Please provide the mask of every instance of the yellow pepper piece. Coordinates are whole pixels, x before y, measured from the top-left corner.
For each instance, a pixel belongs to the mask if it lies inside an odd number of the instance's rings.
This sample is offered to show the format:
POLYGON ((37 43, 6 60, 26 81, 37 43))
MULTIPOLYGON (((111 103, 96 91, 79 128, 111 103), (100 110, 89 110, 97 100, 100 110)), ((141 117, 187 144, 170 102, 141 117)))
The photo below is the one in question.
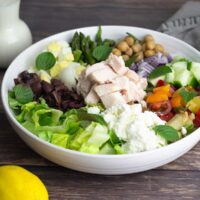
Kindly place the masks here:
POLYGON ((175 108, 179 107, 184 106, 184 103, 182 97, 180 95, 176 95, 172 97, 171 102, 173 108, 175 108))
POLYGON ((197 96, 195 97, 187 103, 186 107, 192 112, 195 113, 197 113, 200 108, 200 96, 197 96))
POLYGON ((164 93, 157 91, 157 92, 152 94, 148 96, 146 101, 148 102, 146 103, 155 103, 168 100, 168 95, 164 93))
POLYGON ((154 88, 153 91, 155 93, 159 92, 165 94, 169 96, 171 96, 170 89, 170 85, 168 84, 160 87, 158 87, 154 88))

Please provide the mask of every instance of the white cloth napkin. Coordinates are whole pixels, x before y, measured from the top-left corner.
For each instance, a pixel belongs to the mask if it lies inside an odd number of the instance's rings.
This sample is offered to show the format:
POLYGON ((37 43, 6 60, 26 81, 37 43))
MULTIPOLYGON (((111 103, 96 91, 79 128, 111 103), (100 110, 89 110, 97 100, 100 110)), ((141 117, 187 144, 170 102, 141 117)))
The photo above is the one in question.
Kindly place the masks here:
POLYGON ((158 30, 165 33, 176 37, 181 39, 195 47, 196 49, 200 50, 200 2, 194 1, 188 1, 170 18, 160 26, 158 30))

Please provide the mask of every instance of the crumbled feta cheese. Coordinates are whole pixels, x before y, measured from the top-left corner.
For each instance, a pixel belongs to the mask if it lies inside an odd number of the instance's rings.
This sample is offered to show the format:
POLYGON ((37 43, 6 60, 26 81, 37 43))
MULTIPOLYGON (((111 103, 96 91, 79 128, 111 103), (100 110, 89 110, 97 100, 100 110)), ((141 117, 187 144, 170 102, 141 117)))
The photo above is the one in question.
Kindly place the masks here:
POLYGON ((188 134, 187 133, 187 129, 184 127, 181 128, 181 133, 184 135, 188 134))
POLYGON ((132 153, 146 151, 158 148, 167 144, 166 140, 155 133, 153 129, 156 125, 164 125, 166 122, 160 119, 154 112, 148 111, 142 112, 142 108, 141 104, 137 104, 131 105, 123 104, 125 105, 114 106, 110 108, 103 113, 103 117, 108 124, 109 128, 115 130, 118 137, 126 142, 122 147, 126 153, 132 153))

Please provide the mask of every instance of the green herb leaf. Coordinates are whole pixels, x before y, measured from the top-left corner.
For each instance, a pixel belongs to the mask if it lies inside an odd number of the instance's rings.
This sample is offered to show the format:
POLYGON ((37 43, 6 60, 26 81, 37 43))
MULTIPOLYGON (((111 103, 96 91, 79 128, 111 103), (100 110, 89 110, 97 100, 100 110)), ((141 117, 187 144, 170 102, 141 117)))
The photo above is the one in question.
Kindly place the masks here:
POLYGON ((94 50, 92 54, 95 59, 97 59, 97 61, 102 61, 106 59, 107 59, 107 58, 111 52, 112 50, 112 48, 106 45, 99 45, 101 46, 97 46, 94 50))
POLYGON ((151 79, 153 79, 164 75, 168 73, 172 72, 171 68, 167 66, 162 66, 155 69, 155 70, 151 72, 148 78, 151 79))
POLYGON ((106 39, 103 41, 103 45, 106 45, 110 47, 114 47, 115 45, 115 41, 110 39, 106 39))
POLYGON ((133 56, 126 61, 125 60, 125 65, 126 67, 130 67, 134 62, 136 58, 135 54, 134 56, 133 56))
POLYGON ((107 125, 107 124, 102 116, 100 115, 87 113, 87 111, 79 110, 77 112, 78 119, 81 120, 88 121, 92 121, 97 122, 103 125, 107 125))
POLYGON ((179 139, 178 131, 172 127, 167 125, 156 125, 154 129, 156 133, 157 134, 164 138, 165 139, 169 142, 173 142, 179 139))
POLYGON ((98 31, 96 35, 96 39, 97 45, 101 45, 102 43, 102 29, 100 25, 98 28, 98 31))
POLYGON ((182 88, 179 93, 182 97, 185 103, 187 103, 188 102, 196 96, 197 96, 197 93, 194 91, 189 91, 184 88, 182 88))
POLYGON ((109 134, 111 143, 113 145, 119 144, 119 145, 123 144, 123 141, 118 138, 114 130, 109 130, 109 134))
POLYGON ((32 90, 29 86, 21 85, 23 84, 20 84, 16 85, 13 89, 15 96, 16 100, 20 103, 23 104, 25 104, 32 101, 33 99, 33 95, 34 97, 32 90))
POLYGON ((44 52, 40 54, 39 54, 36 59, 36 67, 39 71, 40 69, 44 70, 47 70, 51 68, 55 65, 56 61, 56 59, 54 55, 50 52, 44 52))
POLYGON ((10 107, 14 110, 15 114, 19 114, 19 113, 21 109, 21 106, 24 104, 22 104, 16 100, 14 91, 12 90, 13 91, 9 91, 8 94, 8 102, 10 107))

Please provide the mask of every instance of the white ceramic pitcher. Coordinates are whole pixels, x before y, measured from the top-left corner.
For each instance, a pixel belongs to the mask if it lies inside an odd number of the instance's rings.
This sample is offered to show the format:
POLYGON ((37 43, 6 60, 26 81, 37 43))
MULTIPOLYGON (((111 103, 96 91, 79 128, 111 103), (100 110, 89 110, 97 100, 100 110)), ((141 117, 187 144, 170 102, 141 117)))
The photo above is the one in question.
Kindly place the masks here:
POLYGON ((6 68, 15 57, 23 50, 29 46, 32 42, 32 38, 30 30, 26 24, 19 17, 20 0, 0 0, 0 68, 6 68))

